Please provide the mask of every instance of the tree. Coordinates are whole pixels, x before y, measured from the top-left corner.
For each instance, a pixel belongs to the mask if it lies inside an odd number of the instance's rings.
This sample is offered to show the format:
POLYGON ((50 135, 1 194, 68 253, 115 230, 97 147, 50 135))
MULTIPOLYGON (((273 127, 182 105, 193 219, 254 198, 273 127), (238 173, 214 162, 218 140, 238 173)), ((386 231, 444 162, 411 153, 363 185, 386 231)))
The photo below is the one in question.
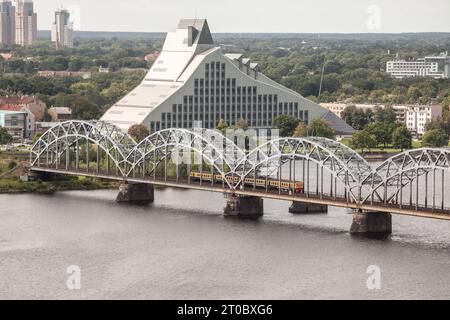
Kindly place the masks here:
POLYGON ((398 127, 393 131, 392 140, 393 147, 399 149, 403 152, 404 149, 410 149, 412 145, 412 136, 408 129, 403 125, 402 125, 398 127))
POLYGON ((298 137, 296 138, 303 137, 307 137, 308 135, 308 129, 304 122, 300 122, 296 128, 293 134, 293 137, 298 137))
POLYGON ((282 137, 288 137, 292 136, 293 133, 299 123, 299 120, 292 116, 286 115, 282 115, 275 117, 273 120, 273 127, 277 129, 279 129, 279 135, 282 137))
POLYGON ((7 144, 11 142, 12 142, 12 137, 8 132, 6 128, 2 127, 0 127, 0 144, 7 144))
POLYGON ((348 124, 357 130, 363 130, 369 123, 373 121, 374 115, 372 109, 366 109, 366 110, 358 108, 355 106, 349 106, 345 108, 340 117, 348 124))
POLYGON ((392 138, 394 129, 399 125, 396 123, 377 122, 370 124, 367 128, 367 129, 371 134, 375 135, 377 142, 378 145, 382 144, 385 148, 386 146, 392 143, 392 138))
POLYGON ((443 147, 448 145, 449 137, 446 132, 445 132, 441 129, 435 129, 426 132, 423 137, 422 144, 423 147, 432 147, 436 148, 443 147))
POLYGON ((85 97, 77 97, 70 106, 72 113, 72 118, 79 120, 92 120, 97 119, 101 116, 102 112, 99 106, 94 103, 90 101, 85 97))
POLYGON ((377 141, 375 135, 371 134, 368 130, 359 130, 361 131, 356 131, 352 136, 351 142, 351 146, 355 149, 361 149, 362 153, 363 153, 365 148, 372 149, 370 148, 375 148, 377 145, 377 141))
POLYGON ((141 124, 134 124, 136 125, 132 125, 128 130, 128 134, 135 139, 138 143, 142 141, 150 135, 150 133, 149 129, 145 126, 141 124))
POLYGON ((223 133, 224 135, 226 132, 226 131, 228 128, 229 127, 227 123, 224 119, 220 119, 219 123, 217 125, 217 129, 223 133))
POLYGON ((308 132, 309 136, 314 136, 327 138, 331 139, 335 139, 336 133, 331 127, 329 122, 326 121, 322 119, 316 119, 311 122, 308 126, 308 132))
POLYGON ((391 107, 387 107, 385 108, 380 108, 376 109, 375 114, 375 120, 376 122, 385 123, 392 123, 396 122, 396 114, 395 109, 394 109, 391 107))

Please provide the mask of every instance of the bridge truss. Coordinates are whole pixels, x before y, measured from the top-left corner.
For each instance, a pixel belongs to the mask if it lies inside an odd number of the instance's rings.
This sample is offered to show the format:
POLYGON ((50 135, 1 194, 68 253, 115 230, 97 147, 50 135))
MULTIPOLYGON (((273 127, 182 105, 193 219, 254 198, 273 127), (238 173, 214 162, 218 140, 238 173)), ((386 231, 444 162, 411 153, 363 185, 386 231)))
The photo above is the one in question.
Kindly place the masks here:
POLYGON ((304 193, 298 196, 309 198, 328 199, 361 205, 393 207, 401 209, 439 211, 448 213, 444 187, 449 186, 450 151, 443 149, 419 149, 407 151, 391 158, 374 168, 355 151, 336 141, 319 137, 297 138, 282 138, 268 141, 250 151, 242 150, 216 130, 204 130, 199 132, 182 129, 166 129, 154 133, 139 143, 113 125, 102 121, 67 121, 56 125, 43 134, 31 149, 30 158, 32 170, 46 169, 119 178, 125 180, 138 177, 145 180, 169 181, 175 183, 208 185, 230 190, 250 190, 266 193, 295 195, 297 182, 303 183, 304 193), (192 181, 191 172, 197 172, 199 179, 192 181), (277 188, 271 188, 271 181, 278 181, 277 188))

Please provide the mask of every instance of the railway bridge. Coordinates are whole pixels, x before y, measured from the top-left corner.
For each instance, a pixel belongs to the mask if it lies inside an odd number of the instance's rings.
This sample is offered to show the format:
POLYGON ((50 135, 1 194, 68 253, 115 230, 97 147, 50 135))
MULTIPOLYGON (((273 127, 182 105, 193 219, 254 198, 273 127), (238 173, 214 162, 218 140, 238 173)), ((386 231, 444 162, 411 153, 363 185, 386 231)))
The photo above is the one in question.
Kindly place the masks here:
POLYGON ((385 235, 392 232, 391 214, 450 220, 449 201, 445 186, 450 185, 450 152, 446 149, 425 148, 410 150, 394 156, 380 164, 373 167, 355 151, 340 143, 329 139, 316 137, 300 138, 278 138, 264 142, 248 152, 240 148, 231 140, 212 130, 166 129, 153 133, 138 144, 133 138, 110 123, 99 121, 68 121, 57 124, 42 135, 32 148, 30 154, 30 170, 38 174, 64 174, 122 181, 117 201, 154 201, 154 186, 181 188, 224 193, 227 197, 224 215, 250 217, 263 215, 263 199, 283 200, 292 202, 290 212, 296 214, 326 212, 329 205, 351 209, 354 217, 350 232, 354 234, 385 235))

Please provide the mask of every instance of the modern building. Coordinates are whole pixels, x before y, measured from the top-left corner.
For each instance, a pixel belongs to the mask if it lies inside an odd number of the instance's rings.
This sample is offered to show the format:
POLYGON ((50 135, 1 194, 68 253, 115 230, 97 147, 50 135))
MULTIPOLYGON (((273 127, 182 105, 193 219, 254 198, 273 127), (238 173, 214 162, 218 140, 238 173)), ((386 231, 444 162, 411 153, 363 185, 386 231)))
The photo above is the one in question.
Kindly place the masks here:
POLYGON ((52 27, 52 41, 55 42, 57 49, 62 47, 73 48, 73 24, 70 20, 70 12, 64 9, 60 9, 55 12, 55 20, 52 27))
POLYGON ((426 131, 426 124, 441 117, 443 109, 440 105, 415 105, 411 106, 407 106, 407 109, 405 113, 405 123, 409 131, 416 135, 416 136, 421 138, 426 131))
POLYGON ((16 16, 15 8, 10 0, 0 0, 0 44, 10 46, 15 44, 15 25, 16 19, 15 14, 16 16))
POLYGON ((417 77, 428 77, 437 79, 444 78, 450 78, 450 57, 446 54, 442 54, 444 55, 434 57, 430 56, 425 58, 411 61, 401 60, 392 60, 387 62, 386 68, 386 72, 390 74, 392 77, 400 79, 404 78, 417 77))
POLYGON ((16 44, 20 46, 26 46, 31 45, 37 41, 37 15, 34 11, 34 5, 32 0, 17 0, 16 15, 16 44))
POLYGON ((51 107, 50 109, 49 107, 48 113, 50 116, 52 120, 52 122, 61 122, 69 120, 72 118, 72 113, 70 109, 66 107, 51 107))
POLYGON ((110 108, 103 116, 102 120, 112 122, 124 130, 135 124, 143 124, 153 131, 171 127, 184 128, 192 128, 195 122, 201 121, 206 128, 215 128, 222 118, 230 125, 234 125, 241 119, 245 119, 251 128, 270 128, 274 118, 280 115, 291 115, 307 123, 315 119, 326 119, 339 134, 351 134, 354 130, 330 111, 306 99, 296 92, 285 87, 270 79, 260 72, 258 65, 239 54, 224 54, 221 48, 214 44, 207 21, 202 19, 181 20, 176 30, 168 33, 162 51, 140 85, 110 108))
POLYGON ((31 111, 27 106, 11 105, 0 105, 0 111, 17 112, 26 114, 25 124, 22 138, 31 140, 34 136, 35 132, 35 125, 36 119, 34 115, 31 111))
POLYGON ((25 107, 32 112, 33 116, 35 117, 36 121, 43 121, 45 114, 47 108, 45 103, 36 97, 34 96, 0 96, 0 107, 7 105, 17 107, 21 110, 25 107))
POLYGON ((0 110, 0 127, 4 127, 13 138, 13 142, 21 142, 28 137, 26 137, 27 112, 5 111, 0 110))

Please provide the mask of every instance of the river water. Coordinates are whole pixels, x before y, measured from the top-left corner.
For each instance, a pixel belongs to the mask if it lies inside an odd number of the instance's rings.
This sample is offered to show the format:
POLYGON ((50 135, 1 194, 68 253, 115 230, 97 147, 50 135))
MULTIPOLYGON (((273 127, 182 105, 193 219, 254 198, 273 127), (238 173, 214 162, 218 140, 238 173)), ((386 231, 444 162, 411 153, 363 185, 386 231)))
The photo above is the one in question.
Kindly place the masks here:
POLYGON ((241 220, 221 217, 225 200, 221 194, 173 189, 155 190, 156 201, 148 206, 119 205, 115 203, 116 190, 59 192, 53 195, 0 195, 0 299, 104 299, 340 299, 450 298, 450 222, 398 216, 393 216, 393 236, 386 240, 371 240, 351 237, 348 233, 352 218, 345 209, 331 208, 329 214, 309 215, 292 215, 288 213, 289 202, 265 200, 265 216, 258 221, 241 220), (80 266, 81 274, 81 290, 67 289, 67 268, 72 265, 80 266), (372 265, 378 266, 381 273, 381 289, 369 290, 367 286, 367 268, 372 265))

